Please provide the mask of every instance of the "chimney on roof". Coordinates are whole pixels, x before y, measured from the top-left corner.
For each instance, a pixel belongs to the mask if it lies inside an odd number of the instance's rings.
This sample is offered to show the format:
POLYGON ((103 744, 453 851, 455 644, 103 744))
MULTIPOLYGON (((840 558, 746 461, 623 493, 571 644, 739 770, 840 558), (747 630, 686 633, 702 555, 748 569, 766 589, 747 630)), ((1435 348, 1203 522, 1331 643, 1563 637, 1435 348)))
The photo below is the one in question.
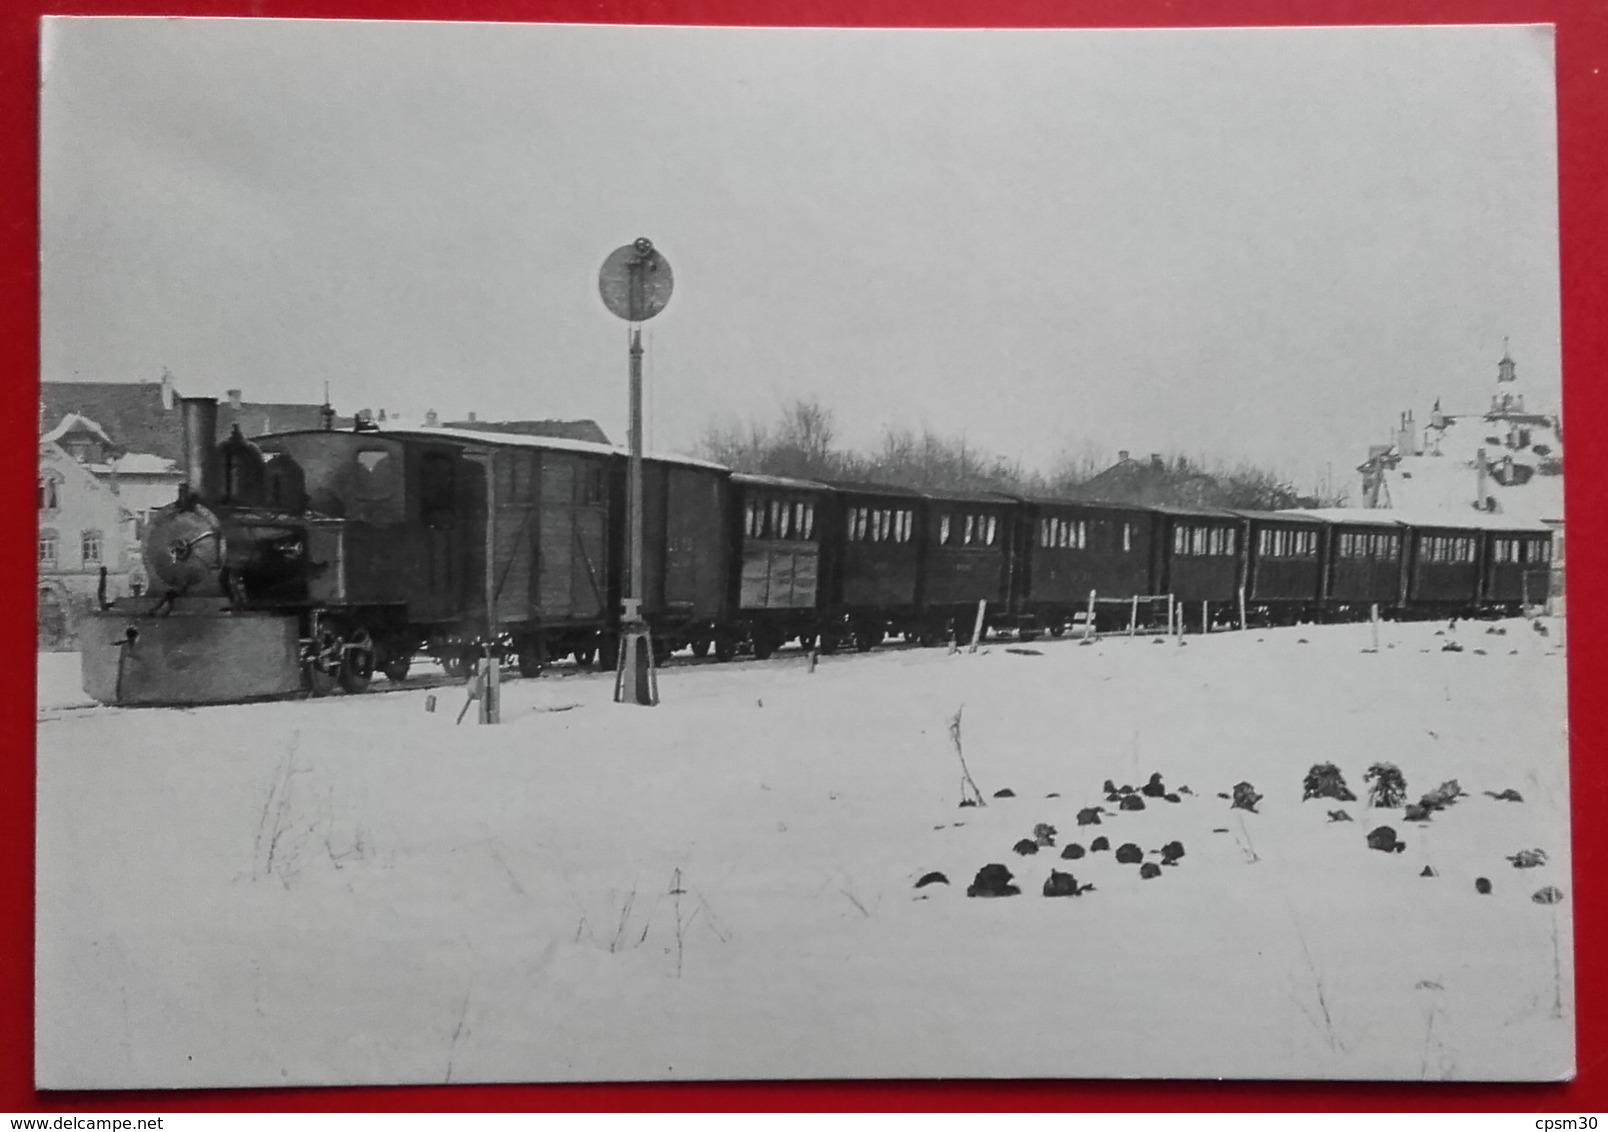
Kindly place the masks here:
POLYGON ((1128 450, 1119 450, 1118 455, 1120 462, 1127 462, 1130 458, 1130 454, 1128 450))
POLYGON ((161 396, 162 406, 165 411, 170 411, 174 408, 175 394, 173 378, 169 369, 164 367, 161 380, 161 396))
POLYGON ((439 417, 436 410, 431 409, 426 412, 425 419, 425 427, 433 427, 439 426, 439 417))
POLYGON ((238 413, 241 409, 242 405, 242 391, 239 389, 231 389, 226 391, 226 395, 230 405, 231 409, 238 413))
POLYGON ((477 422, 477 416, 475 411, 469 411, 467 414, 467 418, 468 422, 473 423, 477 422))
POLYGON ((1150 457, 1150 463, 1152 468, 1159 469, 1164 469, 1165 465, 1162 457, 1160 453, 1152 453, 1150 457))

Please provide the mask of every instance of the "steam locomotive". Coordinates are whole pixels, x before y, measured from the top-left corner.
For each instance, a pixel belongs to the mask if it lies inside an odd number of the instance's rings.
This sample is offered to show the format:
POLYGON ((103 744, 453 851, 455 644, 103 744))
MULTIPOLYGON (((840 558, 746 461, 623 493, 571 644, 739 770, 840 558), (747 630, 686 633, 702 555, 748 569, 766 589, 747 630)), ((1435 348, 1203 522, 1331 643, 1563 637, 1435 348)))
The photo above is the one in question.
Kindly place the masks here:
MULTIPOLYGON (((316 430, 216 441, 217 402, 190 397, 182 401, 187 478, 175 503, 153 515, 142 546, 150 583, 147 594, 106 604, 86 625, 82 657, 85 692, 107 704, 201 703, 366 689, 378 673, 400 681, 421 654, 459 674, 488 649, 532 675, 554 657, 615 665, 629 569, 625 527, 628 456, 622 449, 583 441, 452 428, 316 430)), ((1362 616, 1376 604, 1387 617, 1497 614, 1546 596, 1552 539, 1546 526, 1478 512, 1408 523, 1389 512, 1343 510, 1259 512, 1109 504, 986 493, 921 492, 883 484, 833 483, 744 474, 695 458, 645 458, 642 608, 660 659, 679 647, 726 660, 745 650, 761 660, 793 638, 827 653, 848 645, 864 651, 893 636, 930 644, 983 631, 1059 635, 1079 618, 1092 630, 1155 620, 1182 604, 1192 630, 1237 620, 1280 622, 1362 616)))

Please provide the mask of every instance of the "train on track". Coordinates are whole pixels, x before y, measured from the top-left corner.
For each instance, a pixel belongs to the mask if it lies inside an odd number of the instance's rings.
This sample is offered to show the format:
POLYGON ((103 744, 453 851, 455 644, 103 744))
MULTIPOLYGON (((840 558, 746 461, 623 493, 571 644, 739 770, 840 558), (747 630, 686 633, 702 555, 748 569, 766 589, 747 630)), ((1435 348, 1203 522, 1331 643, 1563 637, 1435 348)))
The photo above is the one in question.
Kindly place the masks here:
MULTIPOLYGON (((83 647, 84 690, 102 703, 186 704, 365 689, 378 673, 399 681, 421 654, 458 673, 490 650, 528 675, 560 656, 612 667, 619 651, 621 598, 627 591, 626 501, 628 456, 621 448, 574 440, 452 428, 319 430, 216 441, 217 402, 187 397, 183 406, 187 479, 174 504, 153 514, 142 546, 151 587, 143 596, 106 603, 88 620, 83 647)), ((1243 511, 1117 504, 755 476, 683 456, 645 458, 642 610, 661 658, 679 647, 729 660, 741 651, 763 659, 792 639, 821 650, 870 649, 893 636, 929 644, 970 638, 977 631, 1060 635, 1079 622, 1091 630, 1159 623, 1181 605, 1191 631, 1231 622, 1278 623, 1363 617, 1375 606, 1387 617, 1499 615, 1545 599, 1550 583, 1552 533, 1544 525, 1476 511, 1415 522, 1386 510, 1243 511)))

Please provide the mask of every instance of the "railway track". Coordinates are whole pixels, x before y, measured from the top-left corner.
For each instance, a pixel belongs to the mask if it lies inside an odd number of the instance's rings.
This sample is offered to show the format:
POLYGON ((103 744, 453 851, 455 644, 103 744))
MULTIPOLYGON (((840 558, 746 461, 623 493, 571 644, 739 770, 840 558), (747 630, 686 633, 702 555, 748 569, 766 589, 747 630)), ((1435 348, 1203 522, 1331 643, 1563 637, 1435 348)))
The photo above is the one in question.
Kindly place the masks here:
MULTIPOLYGON (((379 676, 364 692, 315 697, 308 693, 199 705, 112 705, 96 703, 79 703, 38 709, 35 722, 42 723, 71 718, 85 718, 128 711, 155 710, 195 711, 247 703, 284 703, 304 700, 334 703, 376 695, 455 688, 466 689, 472 678, 437 672, 421 672, 398 682, 379 676)), ((713 666, 743 669, 789 661, 804 661, 809 654, 796 646, 785 646, 763 661, 746 653, 724 662, 712 656, 698 657, 687 654, 673 654, 658 666, 662 671, 713 666)), ((612 678, 613 673, 593 665, 581 666, 569 660, 546 666, 538 676, 522 676, 510 666, 503 669, 502 681, 509 684, 542 679, 612 678)), ((900 652, 942 647, 891 639, 877 646, 873 652, 900 652)), ((1076 644, 1081 638, 1070 634, 1057 640, 1048 636, 1033 638, 1036 646, 1053 640, 1065 644, 1076 644)), ((982 645, 1001 644, 1014 639, 997 635, 987 638, 982 645)), ((862 655, 850 648, 833 654, 841 658, 862 655)))

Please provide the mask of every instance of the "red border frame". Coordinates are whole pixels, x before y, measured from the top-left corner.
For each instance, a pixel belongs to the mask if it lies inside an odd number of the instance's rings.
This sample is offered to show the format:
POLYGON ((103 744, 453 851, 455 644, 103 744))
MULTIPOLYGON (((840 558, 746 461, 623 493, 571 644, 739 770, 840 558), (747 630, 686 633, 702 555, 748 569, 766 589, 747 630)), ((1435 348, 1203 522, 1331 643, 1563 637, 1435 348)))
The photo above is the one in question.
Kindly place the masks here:
MULTIPOLYGON (((1603 867, 1608 857, 1608 762, 1600 761, 1608 708, 1589 694, 1594 677, 1604 676, 1602 523, 1591 505, 1607 487, 1608 445, 1574 442, 1568 456, 1571 732, 1579 1076, 1573 1082, 1547 1085, 1015 1081, 694 1083, 219 1090, 166 1092, 38 1093, 32 1088, 32 996, 34 794, 32 673, 34 602, 0 604, 0 718, 0 1078, 0 1111, 86 1111, 867 1110, 1080 1110, 1099 1111, 1378 1110, 1587 1112, 1608 1109, 1608 966, 1591 961, 1608 920, 1603 867)), ((15 0, 0 17, 0 353, 6 364, 0 384, 0 481, 13 488, 0 495, 7 526, 30 530, 26 430, 36 422, 37 328, 37 20, 43 14, 224 16, 806 26, 1079 27, 1524 23, 1557 24, 1563 355, 1566 416, 1575 435, 1595 436, 1608 399, 1608 103, 1608 5, 1588 0, 1200 0, 1185 9, 1171 0, 997 0, 986 7, 949 0, 379 0, 80 0, 49 8, 42 0, 15 0)), ((30 593, 34 568, 27 536, 0 541, 0 592, 30 593)))

